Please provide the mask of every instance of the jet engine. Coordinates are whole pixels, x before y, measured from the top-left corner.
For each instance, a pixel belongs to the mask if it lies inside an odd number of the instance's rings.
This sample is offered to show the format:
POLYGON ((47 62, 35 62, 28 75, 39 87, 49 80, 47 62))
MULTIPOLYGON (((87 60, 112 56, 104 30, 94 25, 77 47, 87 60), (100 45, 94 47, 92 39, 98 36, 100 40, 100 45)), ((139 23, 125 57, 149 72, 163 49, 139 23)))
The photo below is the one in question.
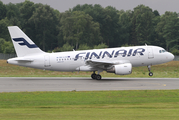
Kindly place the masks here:
POLYGON ((115 65, 112 67, 113 68, 106 71, 110 73, 115 73, 117 75, 127 75, 132 73, 132 64, 130 63, 125 63, 123 64, 115 65))

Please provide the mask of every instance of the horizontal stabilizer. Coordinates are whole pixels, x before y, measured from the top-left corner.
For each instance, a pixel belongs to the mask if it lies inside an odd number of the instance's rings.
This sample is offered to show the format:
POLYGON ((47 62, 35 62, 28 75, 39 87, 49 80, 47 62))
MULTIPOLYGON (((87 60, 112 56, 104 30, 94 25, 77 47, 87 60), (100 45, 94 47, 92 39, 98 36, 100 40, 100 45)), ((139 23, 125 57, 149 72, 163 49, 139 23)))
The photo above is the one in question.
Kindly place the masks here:
POLYGON ((33 62, 34 60, 35 59, 21 57, 16 57, 18 58, 14 58, 7 60, 9 61, 14 60, 12 61, 16 61, 29 62, 33 62))

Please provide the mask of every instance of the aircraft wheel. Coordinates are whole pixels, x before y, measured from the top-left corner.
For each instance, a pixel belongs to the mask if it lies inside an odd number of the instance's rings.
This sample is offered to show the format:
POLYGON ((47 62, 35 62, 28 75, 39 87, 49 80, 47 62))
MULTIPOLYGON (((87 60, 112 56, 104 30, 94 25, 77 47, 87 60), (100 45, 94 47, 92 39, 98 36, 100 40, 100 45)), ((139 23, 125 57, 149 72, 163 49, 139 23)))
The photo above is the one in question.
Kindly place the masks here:
POLYGON ((92 79, 96 79, 96 75, 97 76, 94 72, 91 76, 92 79))
POLYGON ((149 76, 153 76, 153 73, 151 72, 150 71, 149 76))
POLYGON ((101 78, 101 75, 97 74, 99 75, 96 75, 96 80, 101 80, 102 76, 101 78))

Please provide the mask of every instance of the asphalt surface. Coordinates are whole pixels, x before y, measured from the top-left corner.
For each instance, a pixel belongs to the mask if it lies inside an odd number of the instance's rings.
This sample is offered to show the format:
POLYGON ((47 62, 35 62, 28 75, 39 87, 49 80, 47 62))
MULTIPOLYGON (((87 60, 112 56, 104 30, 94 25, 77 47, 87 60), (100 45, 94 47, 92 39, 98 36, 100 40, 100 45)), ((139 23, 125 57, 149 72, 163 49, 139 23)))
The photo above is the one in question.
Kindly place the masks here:
POLYGON ((101 80, 93 80, 90 78, 72 78, 74 77, 66 78, 49 78, 51 77, 43 78, 40 77, 34 78, 27 77, 23 78, 24 77, 19 78, 5 77, 1 77, 0 80, 0 92, 11 92, 32 91, 75 91, 73 90, 80 91, 87 91, 116 90, 150 90, 175 89, 179 89, 179 78, 104 78, 101 80))

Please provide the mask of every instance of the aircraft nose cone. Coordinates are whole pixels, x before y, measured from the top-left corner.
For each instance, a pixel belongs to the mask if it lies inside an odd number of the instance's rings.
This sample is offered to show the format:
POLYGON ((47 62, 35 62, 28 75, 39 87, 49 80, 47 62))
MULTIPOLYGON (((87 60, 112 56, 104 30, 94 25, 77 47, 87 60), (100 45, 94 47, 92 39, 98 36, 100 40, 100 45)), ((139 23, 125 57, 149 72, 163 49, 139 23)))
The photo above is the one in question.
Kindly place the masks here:
POLYGON ((175 57, 172 53, 171 55, 172 61, 175 57))
POLYGON ((175 57, 171 52, 168 58, 172 61, 175 57))

